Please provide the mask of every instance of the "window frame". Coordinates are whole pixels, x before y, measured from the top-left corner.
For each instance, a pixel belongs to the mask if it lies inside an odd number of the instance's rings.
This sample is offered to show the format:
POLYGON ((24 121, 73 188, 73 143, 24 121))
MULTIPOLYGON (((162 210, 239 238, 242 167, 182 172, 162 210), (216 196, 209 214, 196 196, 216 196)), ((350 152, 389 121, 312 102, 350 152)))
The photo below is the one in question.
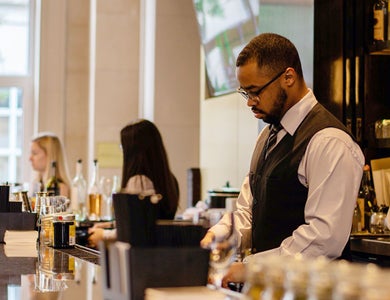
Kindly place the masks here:
MULTIPOLYGON (((30 4, 29 31, 29 39, 28 43, 29 47, 28 54, 28 69, 26 75, 0 75, 0 88, 10 88, 15 87, 22 90, 22 135, 22 139, 21 152, 12 154, 14 157, 13 159, 21 158, 21 174, 17 174, 16 164, 14 170, 9 170, 9 182, 14 184, 16 180, 21 183, 29 182, 31 178, 31 169, 29 161, 29 153, 31 137, 35 131, 36 125, 36 116, 37 98, 38 92, 37 94, 38 71, 34 68, 37 64, 35 54, 40 52, 36 50, 36 45, 39 45, 39 35, 35 33, 39 32, 39 25, 36 18, 39 17, 38 10, 40 0, 29 0, 30 4)), ((9 135, 13 134, 13 130, 15 129, 9 128, 9 135)))

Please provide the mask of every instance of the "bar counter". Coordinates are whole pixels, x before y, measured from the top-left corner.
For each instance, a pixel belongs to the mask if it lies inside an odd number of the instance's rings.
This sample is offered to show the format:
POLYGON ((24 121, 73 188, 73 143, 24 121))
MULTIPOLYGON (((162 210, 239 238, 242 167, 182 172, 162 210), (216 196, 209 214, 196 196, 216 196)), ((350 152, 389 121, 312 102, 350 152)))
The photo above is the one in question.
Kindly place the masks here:
POLYGON ((100 274, 101 270, 99 263, 99 252, 89 251, 85 248, 77 246, 75 248, 58 250, 50 247, 42 247, 39 252, 34 249, 20 249, 16 255, 14 250, 10 252, 6 244, 0 244, 0 299, 73 299, 92 299, 96 300, 103 299, 103 291, 100 274))
MULTIPOLYGON (((5 244, 0 244, 0 299, 92 299, 96 300, 103 299, 103 284, 101 279, 100 252, 78 245, 74 248, 66 249, 55 249, 43 246, 39 250, 24 248, 17 251, 10 251, 5 244)), ((354 262, 371 262, 386 267, 390 267, 390 238, 373 238, 351 237, 351 248, 354 262)))
MULTIPOLYGON (((7 299, 11 300, 20 299, 26 300, 30 299, 77 300, 75 299, 97 300, 104 299, 104 285, 102 273, 105 269, 100 266, 101 261, 100 252, 78 245, 73 248, 65 249, 55 249, 51 247, 41 246, 38 251, 35 247, 29 249, 25 247, 17 250, 13 249, 7 249, 8 245, 0 243, 0 299, 7 299)), ((236 300, 241 299, 243 295, 223 288, 218 295, 220 297, 224 295, 224 299, 236 300)))
POLYGON ((363 237, 351 237, 350 242, 353 261, 357 262, 370 263, 374 263, 379 265, 383 267, 390 267, 390 237, 378 237, 372 236, 367 238, 363 237))

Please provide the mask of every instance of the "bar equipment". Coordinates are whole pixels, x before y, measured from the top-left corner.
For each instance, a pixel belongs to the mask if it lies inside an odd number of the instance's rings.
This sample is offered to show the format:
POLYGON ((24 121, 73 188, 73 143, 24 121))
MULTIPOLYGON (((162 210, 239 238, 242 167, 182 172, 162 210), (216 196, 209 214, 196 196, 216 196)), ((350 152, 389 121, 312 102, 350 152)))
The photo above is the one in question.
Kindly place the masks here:
POLYGON ((209 265, 210 250, 199 247, 200 237, 196 241, 196 246, 186 239, 182 239, 178 236, 189 232, 200 233, 199 227, 177 225, 167 222, 158 223, 156 219, 156 202, 151 199, 157 195, 147 196, 116 193, 113 198, 117 229, 117 242, 100 244, 102 273, 103 275, 104 299, 143 299, 145 289, 149 287, 205 286, 207 282, 209 265))
MULTIPOLYGON (((27 200, 27 205, 29 199, 25 199, 24 193, 21 194, 21 196, 16 197, 11 190, 11 185, 7 183, 0 185, 0 242, 4 242, 4 235, 6 230, 36 230, 36 214, 27 212, 22 212, 22 203, 27 200)), ((20 195, 19 192, 18 190, 18 195, 20 195)))
POLYGON ((225 214, 225 217, 230 219, 231 227, 229 234, 221 240, 218 239, 211 243, 210 248, 210 263, 211 273, 213 280, 214 285, 218 288, 221 288, 223 278, 231 264, 235 261, 236 257, 237 250, 238 244, 238 239, 234 229, 234 216, 232 212, 230 212, 225 214))
POLYGON ((0 185, 0 212, 9 212, 9 199, 10 185, 6 184, 2 184, 4 185, 0 185))
POLYGON ((385 223, 386 213, 379 211, 377 212, 373 212, 370 218, 370 233, 375 234, 383 234, 385 230, 385 223))

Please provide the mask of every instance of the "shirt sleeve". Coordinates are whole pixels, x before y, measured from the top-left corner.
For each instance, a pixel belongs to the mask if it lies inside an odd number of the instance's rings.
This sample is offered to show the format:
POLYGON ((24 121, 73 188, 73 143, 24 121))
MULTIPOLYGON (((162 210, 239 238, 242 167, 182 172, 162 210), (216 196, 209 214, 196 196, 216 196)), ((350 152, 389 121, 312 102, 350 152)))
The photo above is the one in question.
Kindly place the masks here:
POLYGON ((288 237, 281 243, 280 247, 256 254, 261 255, 275 254, 280 255, 291 255, 300 253, 307 257, 316 257, 323 255, 333 259, 339 257, 350 236, 353 212, 362 176, 364 161, 364 157, 360 148, 347 133, 335 128, 328 128, 320 131, 311 139, 298 169, 298 176, 301 183, 308 188, 308 197, 304 211, 305 223, 300 226, 293 232, 292 236, 288 237))
POLYGON ((134 194, 143 194, 146 196, 155 194, 154 186, 152 181, 146 176, 142 175, 138 175, 131 177, 128 181, 125 189, 124 190, 125 193, 134 194))
MULTIPOLYGON (((253 198, 250 190, 249 181, 249 176, 246 176, 241 187, 240 193, 237 200, 237 208, 234 214, 235 230, 240 240, 243 244, 241 248, 245 248, 250 247, 251 243, 250 236, 251 238, 252 206, 253 198)), ((231 222, 229 217, 226 214, 218 223, 209 229, 209 231, 213 232, 215 236, 217 241, 220 240, 228 234, 230 230, 231 226, 231 222)))
POLYGON ((116 229, 105 229, 103 232, 103 240, 115 240, 117 236, 117 232, 116 229))

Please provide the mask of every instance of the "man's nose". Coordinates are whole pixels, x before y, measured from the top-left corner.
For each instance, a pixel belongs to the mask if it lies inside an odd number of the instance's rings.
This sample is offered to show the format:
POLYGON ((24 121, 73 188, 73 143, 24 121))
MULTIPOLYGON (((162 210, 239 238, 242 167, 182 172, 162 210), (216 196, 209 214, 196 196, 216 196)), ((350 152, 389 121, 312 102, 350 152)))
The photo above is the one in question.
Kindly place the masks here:
POLYGON ((248 107, 252 107, 258 105, 259 103, 258 99, 255 97, 253 98, 249 97, 247 101, 247 105, 248 107))

